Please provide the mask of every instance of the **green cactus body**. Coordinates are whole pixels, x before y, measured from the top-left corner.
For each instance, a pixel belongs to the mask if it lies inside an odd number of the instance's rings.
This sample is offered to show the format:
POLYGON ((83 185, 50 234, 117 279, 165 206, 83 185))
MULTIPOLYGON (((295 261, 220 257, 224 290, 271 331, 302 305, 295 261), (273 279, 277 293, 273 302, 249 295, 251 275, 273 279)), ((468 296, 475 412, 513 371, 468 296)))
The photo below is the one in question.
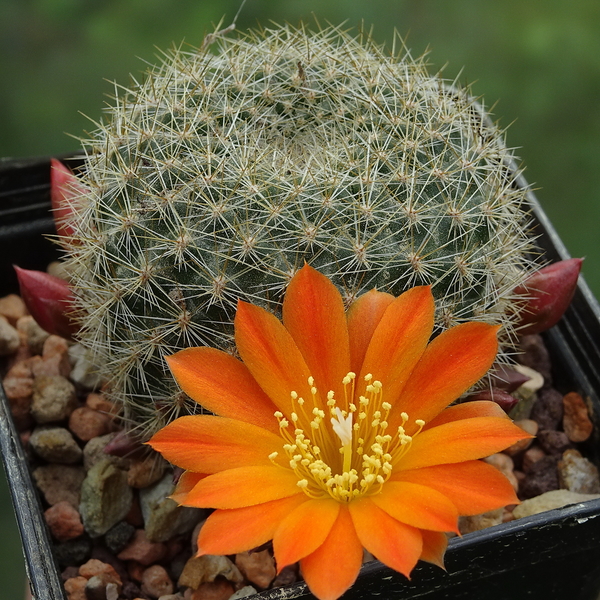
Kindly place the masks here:
POLYGON ((531 269, 524 196, 505 166, 512 158, 496 128, 480 115, 469 95, 428 74, 422 59, 414 61, 407 53, 387 55, 369 39, 354 38, 333 28, 313 33, 282 26, 238 39, 219 39, 217 53, 208 48, 194 52, 173 51, 142 82, 119 94, 107 120, 84 144, 88 157, 83 177, 90 188, 76 217, 77 237, 69 247, 69 260, 81 311, 81 342, 95 353, 126 420, 139 428, 145 437, 193 404, 179 393, 165 366, 164 356, 184 347, 207 344, 232 349, 232 320, 239 297, 277 311, 288 280, 305 261, 332 278, 348 302, 373 287, 396 294, 414 285, 430 284, 437 301, 437 324, 440 329, 471 319, 503 324, 503 340, 511 339, 511 294, 531 269))

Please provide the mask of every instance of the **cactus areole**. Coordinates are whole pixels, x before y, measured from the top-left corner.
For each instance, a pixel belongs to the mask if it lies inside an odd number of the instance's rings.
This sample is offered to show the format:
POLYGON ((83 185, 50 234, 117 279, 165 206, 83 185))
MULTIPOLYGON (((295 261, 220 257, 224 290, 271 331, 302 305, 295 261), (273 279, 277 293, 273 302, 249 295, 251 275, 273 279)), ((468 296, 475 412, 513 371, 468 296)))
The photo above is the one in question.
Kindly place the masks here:
POLYGON ((169 376, 163 357, 188 346, 211 345, 226 349, 233 347, 231 321, 239 298, 277 312, 288 281, 306 262, 333 280, 348 304, 360 294, 374 288, 397 295, 413 285, 431 284, 436 301, 438 331, 470 319, 502 325, 501 342, 512 337, 512 292, 531 273, 525 192, 517 187, 507 165, 512 159, 499 130, 481 115, 469 94, 428 73, 422 58, 415 60, 404 50, 389 53, 364 36, 353 37, 333 27, 316 32, 277 26, 235 38, 222 38, 196 52, 172 51, 141 82, 119 92, 105 122, 83 143, 87 156, 82 178, 87 187, 69 224, 75 233, 66 240, 81 326, 80 341, 94 353, 126 418, 145 437, 193 406, 169 376))

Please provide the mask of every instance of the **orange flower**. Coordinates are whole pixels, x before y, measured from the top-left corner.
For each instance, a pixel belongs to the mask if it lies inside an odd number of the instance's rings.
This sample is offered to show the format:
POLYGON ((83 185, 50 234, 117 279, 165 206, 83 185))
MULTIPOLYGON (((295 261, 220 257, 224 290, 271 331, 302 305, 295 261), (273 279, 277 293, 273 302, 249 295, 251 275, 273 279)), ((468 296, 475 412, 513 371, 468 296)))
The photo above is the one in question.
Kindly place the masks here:
POLYGON ((199 534, 199 554, 233 554, 256 547, 272 539, 278 570, 299 560, 308 588, 321 600, 335 600, 354 583, 361 565, 364 548, 392 568, 408 576, 419 558, 442 566, 447 531, 457 531, 458 515, 474 515, 518 501, 510 484, 495 468, 479 460, 528 436, 493 402, 472 402, 446 407, 485 374, 497 353, 496 326, 473 322, 455 326, 428 343, 433 328, 434 304, 429 287, 415 287, 397 298, 374 290, 361 296, 345 315, 342 299, 332 282, 307 265, 290 282, 283 306, 283 323, 264 309, 240 301, 235 321, 235 339, 242 362, 213 348, 188 348, 168 358, 169 366, 184 392, 216 415, 183 416, 157 433, 148 443, 174 464, 186 469, 172 498, 184 505, 217 509, 208 519, 199 534))

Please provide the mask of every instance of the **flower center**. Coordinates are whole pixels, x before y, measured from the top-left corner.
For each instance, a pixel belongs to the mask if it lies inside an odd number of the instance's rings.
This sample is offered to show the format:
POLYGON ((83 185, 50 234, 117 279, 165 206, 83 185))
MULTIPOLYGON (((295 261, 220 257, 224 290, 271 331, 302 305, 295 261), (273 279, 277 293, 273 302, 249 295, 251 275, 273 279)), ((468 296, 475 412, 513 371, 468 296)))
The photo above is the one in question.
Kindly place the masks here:
MULTIPOLYGON (((298 486, 311 498, 330 497, 341 502, 348 502, 360 496, 376 494, 391 475, 394 466, 410 447, 413 437, 420 432, 425 423, 416 419, 417 431, 413 436, 406 435, 405 426, 409 418, 406 413, 401 413, 402 423, 395 431, 388 431, 388 417, 392 406, 383 400, 383 385, 369 374, 364 379, 364 392, 356 398, 355 374, 351 372, 343 378, 344 394, 343 408, 339 407, 333 391, 329 391, 324 402, 314 384, 314 379, 310 376, 311 399, 307 402, 295 392, 291 392, 293 410, 290 415, 291 424, 279 410, 274 414, 279 422, 281 434, 285 441, 283 448, 289 460, 289 465, 298 476, 298 486), (326 411, 331 418, 326 420, 326 411)), ((278 454, 275 452, 269 456, 273 462, 278 454)))

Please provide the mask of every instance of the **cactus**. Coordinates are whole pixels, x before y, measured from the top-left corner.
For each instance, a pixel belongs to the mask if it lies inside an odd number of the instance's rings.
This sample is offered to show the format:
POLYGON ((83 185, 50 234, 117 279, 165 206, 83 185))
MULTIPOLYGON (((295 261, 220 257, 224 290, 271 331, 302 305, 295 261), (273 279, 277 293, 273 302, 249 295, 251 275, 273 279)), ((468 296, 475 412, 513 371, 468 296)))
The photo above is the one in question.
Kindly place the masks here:
POLYGON ((231 322, 238 297, 277 311, 288 280, 306 262, 333 279, 348 303, 371 287, 397 294, 412 285, 431 284, 436 301, 438 330, 469 319, 503 324, 502 340, 509 351, 516 321, 513 290, 524 282, 531 268, 525 195, 506 165, 514 159, 503 143, 503 132, 481 115, 468 92, 428 74, 424 58, 413 59, 401 44, 389 54, 366 36, 353 37, 336 27, 316 31, 276 26, 233 39, 218 38, 197 51, 171 50, 144 80, 119 91, 105 121, 83 143, 87 157, 82 176, 88 190, 73 202, 78 206, 70 224, 75 234, 64 239, 79 312, 81 342, 95 354, 126 419, 146 437, 180 413, 195 409, 169 378, 163 357, 181 348, 208 344, 231 349, 231 322))

